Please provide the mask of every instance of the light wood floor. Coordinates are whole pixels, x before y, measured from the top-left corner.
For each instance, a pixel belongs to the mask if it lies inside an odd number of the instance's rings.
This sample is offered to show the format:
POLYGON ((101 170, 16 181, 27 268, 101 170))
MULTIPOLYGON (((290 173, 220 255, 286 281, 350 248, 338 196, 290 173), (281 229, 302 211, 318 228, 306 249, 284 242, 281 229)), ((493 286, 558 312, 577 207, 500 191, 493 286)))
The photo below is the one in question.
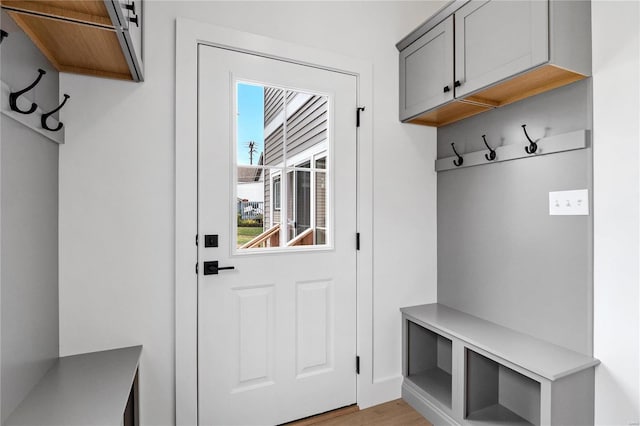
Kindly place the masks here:
POLYGON ((348 425, 359 426, 369 425, 376 426, 432 426, 432 424, 425 419, 404 401, 399 399, 358 411, 358 406, 351 406, 287 424, 287 426, 344 426, 348 425))

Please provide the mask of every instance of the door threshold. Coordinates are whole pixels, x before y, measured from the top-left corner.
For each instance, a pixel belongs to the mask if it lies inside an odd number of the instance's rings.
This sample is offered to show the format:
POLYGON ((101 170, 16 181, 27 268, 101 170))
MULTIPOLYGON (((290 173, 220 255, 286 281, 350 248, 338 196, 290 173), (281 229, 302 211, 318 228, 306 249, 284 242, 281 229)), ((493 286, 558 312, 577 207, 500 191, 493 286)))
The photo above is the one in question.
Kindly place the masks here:
POLYGON ((300 419, 290 422, 282 424, 278 426, 308 426, 316 424, 323 421, 350 414, 359 411, 359 407, 356 403, 351 405, 347 406, 312 416, 300 419))

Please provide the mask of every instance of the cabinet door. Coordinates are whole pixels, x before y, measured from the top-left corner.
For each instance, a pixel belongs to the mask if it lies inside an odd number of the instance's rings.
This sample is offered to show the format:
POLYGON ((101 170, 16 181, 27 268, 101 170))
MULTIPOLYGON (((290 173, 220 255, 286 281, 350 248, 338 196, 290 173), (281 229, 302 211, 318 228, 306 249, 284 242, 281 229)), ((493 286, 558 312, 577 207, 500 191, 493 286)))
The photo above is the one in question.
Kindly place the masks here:
POLYGON ((428 32, 405 49, 400 54, 400 119, 405 120, 442 104, 453 99, 453 15, 428 32))
POLYGON ((533 0, 529 1, 481 0, 473 0, 455 12, 455 73, 456 87, 455 96, 460 97, 548 61, 549 57, 549 11, 548 1, 533 0))

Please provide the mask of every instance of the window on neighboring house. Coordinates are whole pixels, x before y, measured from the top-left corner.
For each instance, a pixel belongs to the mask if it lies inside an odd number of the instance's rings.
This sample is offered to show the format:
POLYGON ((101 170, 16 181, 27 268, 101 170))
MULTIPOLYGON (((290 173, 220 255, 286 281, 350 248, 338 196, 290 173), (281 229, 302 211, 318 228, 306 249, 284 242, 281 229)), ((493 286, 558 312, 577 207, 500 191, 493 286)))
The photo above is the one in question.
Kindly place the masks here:
POLYGON ((281 181, 280 176, 278 176, 273 178, 273 205, 274 210, 280 210, 281 196, 281 181))
POLYGON ((315 174, 315 238, 316 244, 326 244, 327 223, 326 219, 327 193, 327 189, 326 172, 322 171, 326 169, 326 155, 323 157, 316 156, 315 165, 316 169, 318 169, 315 174))

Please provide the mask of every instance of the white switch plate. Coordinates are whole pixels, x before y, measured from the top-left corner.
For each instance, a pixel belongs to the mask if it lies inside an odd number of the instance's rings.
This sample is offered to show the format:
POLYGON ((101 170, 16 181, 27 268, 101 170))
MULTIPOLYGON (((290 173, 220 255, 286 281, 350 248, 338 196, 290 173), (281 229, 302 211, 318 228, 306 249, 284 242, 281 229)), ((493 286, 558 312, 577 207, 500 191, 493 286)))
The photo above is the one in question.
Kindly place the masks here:
POLYGON ((582 190, 559 191, 553 192, 549 192, 549 215, 589 215, 589 200, 587 188, 582 190))

